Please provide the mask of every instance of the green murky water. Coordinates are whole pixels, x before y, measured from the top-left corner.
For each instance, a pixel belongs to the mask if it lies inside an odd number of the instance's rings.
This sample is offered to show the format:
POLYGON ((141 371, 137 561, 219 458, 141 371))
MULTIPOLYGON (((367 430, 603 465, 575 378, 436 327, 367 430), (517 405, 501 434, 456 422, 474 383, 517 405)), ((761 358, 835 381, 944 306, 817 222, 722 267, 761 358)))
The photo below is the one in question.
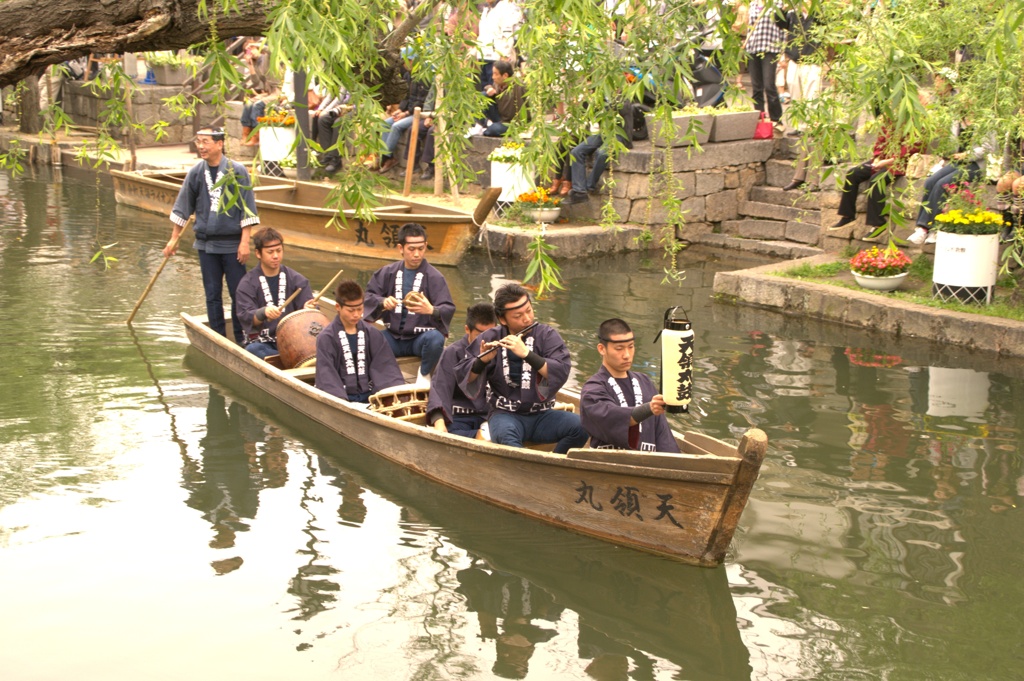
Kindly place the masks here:
MULTIPOLYGON (((591 335, 604 317, 625 316, 642 339, 638 361, 656 371, 653 338, 666 305, 687 306, 698 333, 697 408, 675 424, 731 439, 754 425, 769 433, 770 452, 726 564, 716 571, 691 568, 555 530, 462 497, 380 460, 266 398, 254 395, 188 349, 177 311, 203 312, 198 261, 187 251, 168 266, 130 333, 123 321, 157 265, 168 230, 167 219, 116 206, 110 188, 90 174, 17 177, 0 174, 0 305, 8 324, 0 398, 0 665, 3 679, 811 679, 1008 679, 1021 677, 1022 543, 1022 364, 710 302, 714 272, 750 264, 706 250, 686 253, 687 280, 680 289, 659 286, 661 264, 636 257, 594 258, 565 267, 570 290, 538 306, 538 317, 557 321, 575 357, 579 384, 599 365, 591 335), (113 269, 88 262, 99 246, 115 243, 113 269)), ((445 272, 461 309, 523 269, 478 255, 445 272)), ((334 258, 291 249, 287 262, 322 285, 340 266, 334 258)), ((344 265, 365 282, 373 265, 353 260, 344 265)))

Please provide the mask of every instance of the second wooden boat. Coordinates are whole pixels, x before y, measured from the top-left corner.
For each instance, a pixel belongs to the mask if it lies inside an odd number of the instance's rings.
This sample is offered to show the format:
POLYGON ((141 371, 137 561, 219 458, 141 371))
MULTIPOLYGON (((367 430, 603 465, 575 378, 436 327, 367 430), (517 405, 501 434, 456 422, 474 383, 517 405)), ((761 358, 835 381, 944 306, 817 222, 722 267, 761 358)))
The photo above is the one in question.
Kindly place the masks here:
MULTIPOLYGON (((347 224, 342 225, 335 208, 325 208, 332 185, 291 180, 260 175, 254 188, 261 225, 271 227, 282 233, 288 245, 349 255, 392 261, 396 258, 397 232, 401 225, 410 222, 420 223, 426 228, 429 247, 428 260, 433 265, 455 266, 472 242, 497 199, 498 191, 488 191, 472 213, 391 197, 382 197, 373 221, 359 220, 351 209, 342 208, 347 224)), ((182 171, 112 171, 116 202, 167 216, 171 210, 186 173, 182 171)))

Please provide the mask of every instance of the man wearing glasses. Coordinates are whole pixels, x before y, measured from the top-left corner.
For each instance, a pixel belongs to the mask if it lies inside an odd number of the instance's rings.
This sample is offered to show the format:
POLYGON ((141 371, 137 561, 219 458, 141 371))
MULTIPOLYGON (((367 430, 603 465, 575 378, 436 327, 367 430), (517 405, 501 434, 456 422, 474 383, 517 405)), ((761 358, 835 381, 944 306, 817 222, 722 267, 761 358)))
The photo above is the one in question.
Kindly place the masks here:
POLYGON ((459 387, 455 368, 468 355, 468 348, 480 334, 494 327, 497 322, 493 305, 489 303, 479 303, 468 308, 465 327, 465 336, 444 349, 431 385, 427 409, 427 419, 435 429, 466 437, 473 438, 487 417, 488 405, 484 394, 470 400, 459 387))
POLYGON ((188 171, 169 217, 173 224, 171 239, 162 251, 167 258, 176 252, 176 241, 191 215, 195 215, 193 248, 198 252, 205 294, 209 326, 218 333, 227 336, 222 297, 225 279, 232 302, 234 339, 241 345, 244 341, 243 329, 236 312, 235 298, 237 286, 246 272, 251 227, 259 223, 250 177, 244 165, 228 160, 224 153, 225 134, 222 129, 206 127, 198 131, 195 143, 201 161, 188 171))
POLYGON ((372 275, 365 292, 365 320, 371 322, 381 320, 386 326, 384 334, 396 357, 415 356, 422 358, 416 385, 429 386, 431 373, 441 356, 455 308, 444 276, 426 261, 427 242, 425 227, 416 223, 407 223, 400 228, 397 235, 397 245, 401 260, 381 268, 372 275))

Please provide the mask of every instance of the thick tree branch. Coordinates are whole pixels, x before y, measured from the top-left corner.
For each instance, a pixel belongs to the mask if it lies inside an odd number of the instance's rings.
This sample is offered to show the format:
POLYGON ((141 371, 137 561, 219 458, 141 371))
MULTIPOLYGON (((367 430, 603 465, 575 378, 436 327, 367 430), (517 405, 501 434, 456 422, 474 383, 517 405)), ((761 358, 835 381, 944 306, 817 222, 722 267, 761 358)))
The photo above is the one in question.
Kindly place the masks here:
MULTIPOLYGON (((0 86, 15 84, 30 75, 39 75, 47 66, 92 53, 116 53, 184 48, 208 38, 211 26, 198 18, 198 0, 8 0, 0 4, 0 44, 4 45, 0 59, 0 86)), ((216 22, 218 33, 222 37, 263 34, 267 27, 266 10, 273 0, 239 0, 239 13, 219 14, 217 0, 210 0, 207 5, 216 22)))

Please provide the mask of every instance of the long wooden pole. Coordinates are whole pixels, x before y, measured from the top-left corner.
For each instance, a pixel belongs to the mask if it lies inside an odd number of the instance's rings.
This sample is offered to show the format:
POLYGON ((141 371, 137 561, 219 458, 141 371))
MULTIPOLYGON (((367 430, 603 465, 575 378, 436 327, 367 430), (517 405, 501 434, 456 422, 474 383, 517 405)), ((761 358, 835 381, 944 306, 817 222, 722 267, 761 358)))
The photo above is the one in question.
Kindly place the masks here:
POLYGON ((417 145, 421 115, 421 107, 414 107, 413 120, 410 131, 409 137, 407 161, 403 191, 403 196, 409 196, 411 192, 412 177, 415 170, 415 157, 417 145))
MULTIPOLYGON (((173 251, 170 255, 166 255, 155 273, 152 277, 128 318, 126 323, 130 325, 142 304, 152 289, 157 279, 173 254, 173 251)), ((188 219, 186 224, 172 242, 171 247, 172 251, 176 249, 178 243, 181 237, 191 226, 194 221, 194 215, 188 219)))

